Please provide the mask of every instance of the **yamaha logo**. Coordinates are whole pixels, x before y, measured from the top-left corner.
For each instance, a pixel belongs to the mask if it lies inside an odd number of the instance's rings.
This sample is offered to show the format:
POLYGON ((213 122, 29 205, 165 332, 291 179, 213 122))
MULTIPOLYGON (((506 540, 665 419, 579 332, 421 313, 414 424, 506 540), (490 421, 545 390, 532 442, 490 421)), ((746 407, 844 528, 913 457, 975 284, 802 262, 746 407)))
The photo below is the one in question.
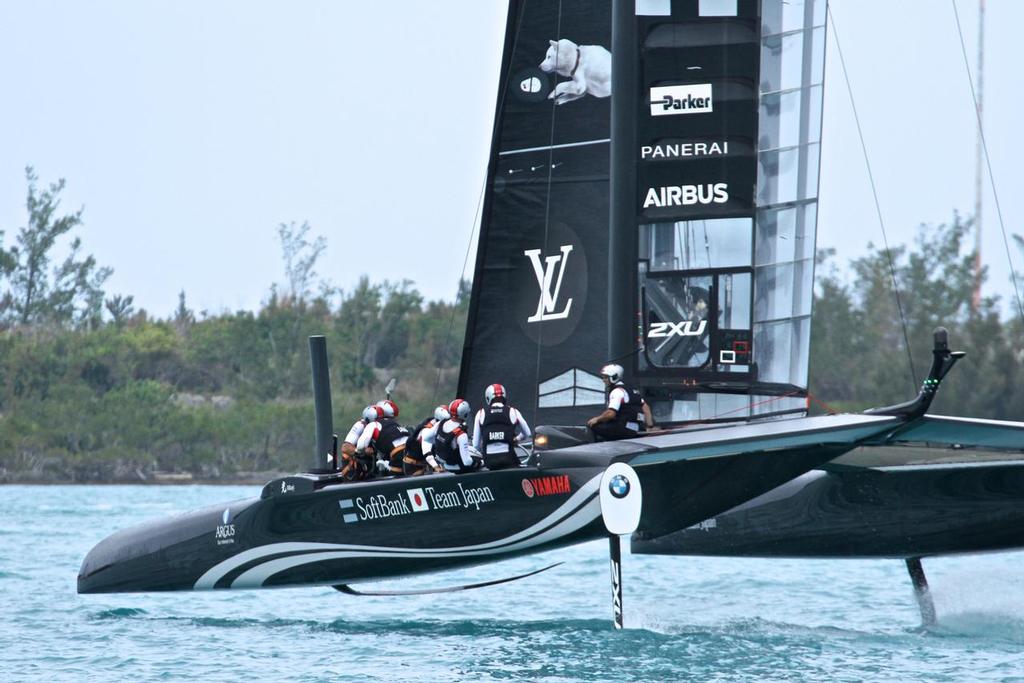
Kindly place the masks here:
POLYGON ((652 207, 662 208, 666 207, 717 204, 722 204, 729 201, 728 183, 723 183, 709 184, 670 186, 648 189, 643 204, 644 209, 652 207))
POLYGON ((617 474, 611 478, 608 484, 609 492, 616 498, 621 499, 627 496, 630 490, 630 484, 627 478, 621 474, 617 474))
POLYGON ((708 113, 713 111, 712 84, 698 84, 655 87, 650 88, 650 111, 652 116, 708 113))

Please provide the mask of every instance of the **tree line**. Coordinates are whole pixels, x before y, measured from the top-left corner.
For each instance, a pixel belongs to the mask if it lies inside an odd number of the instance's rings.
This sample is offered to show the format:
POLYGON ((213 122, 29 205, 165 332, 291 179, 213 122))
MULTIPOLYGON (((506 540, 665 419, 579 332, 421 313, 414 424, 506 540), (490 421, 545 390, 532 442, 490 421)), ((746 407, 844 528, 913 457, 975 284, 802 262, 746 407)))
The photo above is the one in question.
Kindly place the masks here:
MULTIPOLYGON (((403 417, 427 415, 438 401, 450 398, 455 390, 470 289, 464 281, 454 301, 426 301, 410 281, 373 283, 364 277, 352 290, 343 291, 319 279, 315 265, 326 244, 307 223, 278 225, 285 283, 272 286, 259 310, 209 314, 192 310, 183 291, 176 311, 166 318, 152 317, 128 295, 109 294, 104 287, 112 271, 84 252, 75 232, 83 226, 83 211, 61 212, 62 180, 41 188, 34 170, 27 169, 26 221, 8 245, 0 231, 0 480, 140 481, 165 471, 214 480, 246 472, 300 469, 308 465, 313 437, 307 336, 327 334, 335 415, 339 424, 355 417, 363 405, 379 398, 390 377, 398 377, 403 417), (68 255, 56 261, 59 244, 68 255)), ((1004 320, 995 297, 972 309, 973 255, 964 249, 972 225, 955 216, 949 224, 922 227, 916 243, 886 253, 876 247, 844 268, 834 253, 820 252, 816 278, 810 376, 816 409, 855 410, 902 401, 914 393, 930 362, 931 330, 939 324, 949 327, 953 347, 970 352, 947 379, 933 412, 1005 419, 1024 418, 1022 327, 1019 316, 1004 320), (915 371, 911 372, 904 340, 904 319, 915 371), (901 295, 898 307, 892 285, 894 276, 901 295)))

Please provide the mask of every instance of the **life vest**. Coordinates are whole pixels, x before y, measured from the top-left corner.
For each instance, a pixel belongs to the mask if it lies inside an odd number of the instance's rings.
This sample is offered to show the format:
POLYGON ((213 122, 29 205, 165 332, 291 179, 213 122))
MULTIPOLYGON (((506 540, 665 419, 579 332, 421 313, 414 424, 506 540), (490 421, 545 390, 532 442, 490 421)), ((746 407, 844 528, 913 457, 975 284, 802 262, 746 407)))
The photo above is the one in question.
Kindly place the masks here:
POLYGON ((434 438, 434 455, 439 458, 446 464, 453 468, 463 468, 458 440, 460 436, 466 433, 461 424, 455 423, 455 428, 448 433, 445 428, 450 419, 442 421, 438 424, 436 434, 434 438))
POLYGON ((642 408, 644 402, 642 396, 638 390, 619 384, 610 388, 606 397, 606 402, 610 400, 611 392, 617 389, 625 389, 626 396, 619 408, 612 423, 624 428, 638 433, 645 430, 645 418, 642 408))
POLYGON ((497 401, 490 406, 484 409, 485 413, 481 426, 481 438, 482 450, 485 455, 489 452, 509 452, 514 448, 516 429, 511 417, 511 408, 503 403, 497 401))
POLYGON ((395 451, 399 449, 404 449, 408 439, 409 435, 408 429, 400 424, 393 418, 384 418, 379 421, 381 426, 380 431, 375 441, 375 446, 378 454, 385 458, 390 458, 395 451))
POLYGON ((424 455, 422 451, 422 445, 419 438, 422 432, 431 428, 436 420, 432 417, 428 417, 411 430, 406 445, 406 456, 413 459, 418 462, 424 460, 424 455))

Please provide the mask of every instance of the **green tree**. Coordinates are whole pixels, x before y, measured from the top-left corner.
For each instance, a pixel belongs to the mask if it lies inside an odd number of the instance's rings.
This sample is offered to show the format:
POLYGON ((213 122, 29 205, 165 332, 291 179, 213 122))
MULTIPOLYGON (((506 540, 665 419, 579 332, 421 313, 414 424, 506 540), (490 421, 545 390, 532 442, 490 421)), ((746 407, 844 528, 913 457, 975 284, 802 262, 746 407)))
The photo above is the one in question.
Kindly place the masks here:
POLYGON ((72 239, 68 255, 61 264, 51 270, 52 251, 60 238, 82 224, 82 210, 59 216, 60 194, 65 186, 64 178, 42 190, 37 187, 38 178, 31 167, 26 167, 28 188, 26 202, 28 223, 18 231, 16 243, 0 260, 0 266, 7 277, 7 287, 0 301, 0 318, 8 324, 26 325, 44 322, 63 324, 78 323, 95 327, 102 311, 103 297, 102 286, 113 270, 98 267, 93 255, 81 255, 81 241, 77 236, 72 239))

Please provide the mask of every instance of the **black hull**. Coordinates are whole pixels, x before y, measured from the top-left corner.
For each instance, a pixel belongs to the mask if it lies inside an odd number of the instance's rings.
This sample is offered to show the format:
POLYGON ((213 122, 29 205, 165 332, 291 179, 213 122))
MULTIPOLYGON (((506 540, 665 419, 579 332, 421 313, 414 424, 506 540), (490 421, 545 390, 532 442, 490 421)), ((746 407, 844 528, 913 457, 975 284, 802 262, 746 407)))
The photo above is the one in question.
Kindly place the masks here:
POLYGON ((635 471, 643 494, 638 533, 650 537, 674 531, 749 500, 899 424, 888 417, 834 416, 651 436, 619 442, 584 445, 539 453, 536 467, 458 475, 443 474, 338 485, 327 475, 299 475, 269 483, 260 498, 211 508, 119 532, 101 542, 85 557, 77 583, 81 593, 260 588, 302 585, 332 585, 412 575, 491 562, 608 536, 599 493, 602 476, 612 463, 628 463, 635 471))
MULTIPOLYGON (((882 449, 869 449, 847 456, 853 463, 867 453, 876 460, 874 467, 839 465, 807 474, 734 509, 696 525, 653 540, 635 539, 633 552, 651 554, 810 558, 905 558, 1008 550, 1024 548, 1024 458, 989 457, 971 460, 969 452, 937 449, 915 464, 885 464, 882 449)), ((905 449, 887 449, 898 454, 905 449)))
POLYGON ((79 593, 275 587, 294 585, 330 585, 415 574, 494 561, 600 537, 604 533, 594 478, 600 479, 601 467, 553 473, 527 468, 460 476, 437 475, 331 486, 304 493, 290 492, 208 509, 122 531, 101 542, 84 560, 78 583, 79 593), (565 493, 537 493, 545 484, 535 483, 533 497, 526 496, 522 481, 544 479, 556 490, 565 482, 568 477, 565 493), (420 492, 423 508, 417 511, 412 498, 420 492))

